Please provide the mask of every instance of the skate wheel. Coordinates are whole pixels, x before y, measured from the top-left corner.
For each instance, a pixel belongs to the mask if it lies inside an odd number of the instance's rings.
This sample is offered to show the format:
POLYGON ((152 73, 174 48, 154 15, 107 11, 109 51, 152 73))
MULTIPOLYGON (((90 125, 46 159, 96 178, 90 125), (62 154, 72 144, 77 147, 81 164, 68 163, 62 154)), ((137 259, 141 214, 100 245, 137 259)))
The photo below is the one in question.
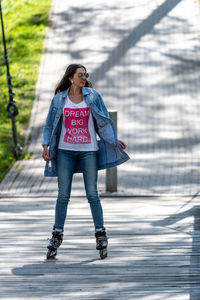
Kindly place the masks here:
POLYGON ((100 257, 101 259, 105 259, 107 256, 107 249, 102 249, 99 251, 100 257))
POLYGON ((55 258, 57 254, 57 250, 48 250, 47 255, 47 259, 54 259, 55 258))

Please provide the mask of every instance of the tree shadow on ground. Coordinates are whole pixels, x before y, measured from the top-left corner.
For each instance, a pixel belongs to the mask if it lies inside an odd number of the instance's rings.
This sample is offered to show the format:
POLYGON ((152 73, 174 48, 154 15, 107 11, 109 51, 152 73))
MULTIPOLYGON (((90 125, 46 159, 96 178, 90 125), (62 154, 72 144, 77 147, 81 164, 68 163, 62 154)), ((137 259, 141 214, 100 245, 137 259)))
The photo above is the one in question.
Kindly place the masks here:
MULTIPOLYGON (((152 222, 152 225, 161 227, 170 228, 170 226, 189 217, 194 217, 193 230, 193 232, 187 234, 192 236, 192 247, 190 257, 189 273, 187 279, 189 284, 191 282, 189 290, 190 300, 199 300, 200 294, 200 288, 199 290, 200 280, 199 272, 200 266, 200 206, 197 205, 188 210, 183 211, 179 213, 175 213, 164 219, 158 221, 152 222)), ((177 224, 177 230, 181 232, 181 226, 177 224)), ((189 201, 191 202, 196 196, 195 196, 189 201)), ((173 227, 174 230, 176 230, 176 227, 173 227)))
MULTIPOLYGON (((190 300, 198 300, 200 293, 198 288, 200 281, 199 271, 200 263, 199 233, 200 229, 200 209, 198 205, 186 210, 187 205, 191 207, 196 195, 168 217, 161 219, 162 214, 166 215, 164 204, 161 211, 150 214, 145 210, 145 202, 143 198, 132 200, 137 202, 135 209, 144 206, 144 218, 133 211, 121 211, 115 199, 110 199, 110 207, 113 207, 112 214, 117 220, 111 219, 107 222, 110 233, 109 257, 103 261, 98 257, 98 253, 95 249, 95 239, 90 240, 91 232, 87 228, 89 224, 87 215, 82 218, 73 216, 66 232, 66 241, 58 251, 58 260, 45 261, 45 252, 46 244, 42 247, 41 235, 37 237, 38 228, 45 233, 47 227, 48 219, 44 220, 41 213, 43 207, 43 217, 48 209, 45 201, 41 202, 38 211, 38 219, 32 220, 29 212, 29 222, 26 222, 24 215, 20 225, 18 221, 12 233, 16 238, 9 245, 9 249, 16 249, 16 245, 24 250, 19 253, 19 258, 25 256, 26 264, 12 268, 12 273, 15 277, 11 289, 8 280, 2 288, 2 294, 13 296, 18 289, 18 296, 27 297, 31 291, 33 296, 37 297, 61 295, 79 297, 89 299, 112 299, 115 295, 126 297, 130 299, 142 299, 146 297, 160 295, 160 299, 170 299, 171 295, 190 294, 190 300), (19 229, 24 231, 23 239, 18 239, 19 229), (194 224, 186 219, 194 216, 194 224), (59 285, 59 289, 51 289, 54 284, 59 285), (99 287, 96 282, 102 282, 99 287), (192 245, 189 238, 192 237, 192 245), (184 218, 185 222, 180 223, 184 218), (23 241, 27 241, 26 246, 23 241)), ((29 211, 33 213, 33 205, 29 201, 29 211)), ((20 211, 16 211, 16 216, 20 215, 20 211)), ((123 203, 126 207, 126 199, 123 203)), ((7 211, 13 208, 9 206, 7 211)), ((155 202, 160 200, 155 198, 155 202)))

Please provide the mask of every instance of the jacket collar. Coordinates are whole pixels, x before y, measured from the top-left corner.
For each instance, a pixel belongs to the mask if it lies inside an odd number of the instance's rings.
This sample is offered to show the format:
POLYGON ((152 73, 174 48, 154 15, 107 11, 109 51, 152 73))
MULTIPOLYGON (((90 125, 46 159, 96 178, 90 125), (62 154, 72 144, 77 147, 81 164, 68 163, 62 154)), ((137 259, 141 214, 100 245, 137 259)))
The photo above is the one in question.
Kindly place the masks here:
MULTIPOLYGON (((82 92, 83 96, 90 94, 90 89, 86 87, 82 87, 82 92)), ((63 99, 66 98, 69 92, 69 87, 68 89, 62 92, 63 93, 62 97, 63 99)))

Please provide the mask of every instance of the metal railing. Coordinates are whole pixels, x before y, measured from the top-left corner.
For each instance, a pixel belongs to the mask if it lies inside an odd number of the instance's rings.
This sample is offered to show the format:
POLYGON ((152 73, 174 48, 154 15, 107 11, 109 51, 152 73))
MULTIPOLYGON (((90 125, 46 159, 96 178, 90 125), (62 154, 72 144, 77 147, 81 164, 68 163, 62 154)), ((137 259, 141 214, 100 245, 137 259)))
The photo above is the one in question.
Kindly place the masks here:
POLYGON ((9 64, 9 60, 7 52, 6 41, 5 37, 3 20, 2 9, 1 0, 0 1, 0 16, 1 20, 2 36, 4 48, 4 61, 6 65, 7 69, 7 81, 9 97, 9 102, 7 106, 8 117, 11 118, 12 122, 12 132, 14 144, 13 151, 14 156, 17 158, 21 156, 22 154, 22 148, 20 144, 18 142, 17 130, 16 126, 16 122, 15 118, 18 114, 18 110, 16 105, 15 104, 16 101, 15 101, 13 97, 15 94, 12 90, 12 88, 13 86, 11 81, 12 77, 10 73, 9 64))

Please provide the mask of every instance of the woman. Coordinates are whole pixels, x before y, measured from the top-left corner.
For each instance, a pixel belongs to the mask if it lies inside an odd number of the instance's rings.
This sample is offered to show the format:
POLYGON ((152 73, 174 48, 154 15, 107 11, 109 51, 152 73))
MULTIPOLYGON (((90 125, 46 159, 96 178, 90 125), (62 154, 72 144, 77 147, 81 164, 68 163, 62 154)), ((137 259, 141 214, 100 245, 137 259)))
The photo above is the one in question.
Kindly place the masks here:
POLYGON ((43 132, 43 152, 42 157, 46 161, 45 172, 45 176, 58 176, 58 195, 55 210, 55 223, 53 227, 52 237, 48 246, 48 250, 47 258, 54 257, 57 253, 57 249, 61 244, 63 239, 64 225, 67 213, 67 208, 70 197, 72 180, 73 174, 79 172, 83 173, 85 188, 88 201, 90 205, 92 215, 95 229, 96 245, 96 249, 100 250, 100 254, 102 258, 106 257, 107 240, 106 231, 104 224, 102 207, 97 190, 97 174, 98 170, 118 165, 128 160, 129 156, 122 150, 126 148, 125 142, 117 140, 116 128, 110 117, 101 96, 92 86, 88 79, 89 74, 84 66, 80 64, 71 64, 67 68, 63 77, 56 87, 54 96, 51 103, 43 132), (96 136, 96 132, 100 138, 97 142, 96 136))

